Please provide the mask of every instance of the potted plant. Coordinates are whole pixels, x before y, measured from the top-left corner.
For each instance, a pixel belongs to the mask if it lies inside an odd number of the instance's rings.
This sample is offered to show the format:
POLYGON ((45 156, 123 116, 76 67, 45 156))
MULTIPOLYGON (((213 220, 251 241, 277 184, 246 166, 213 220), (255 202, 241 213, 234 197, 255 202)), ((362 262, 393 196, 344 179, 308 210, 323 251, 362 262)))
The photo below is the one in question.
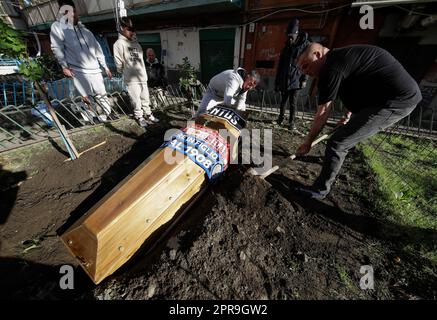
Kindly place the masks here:
POLYGON ((199 97, 201 93, 201 82, 197 78, 196 70, 191 64, 188 58, 189 57, 185 57, 182 64, 178 64, 177 66, 180 72, 179 85, 182 92, 187 99, 190 104, 193 100, 199 97))

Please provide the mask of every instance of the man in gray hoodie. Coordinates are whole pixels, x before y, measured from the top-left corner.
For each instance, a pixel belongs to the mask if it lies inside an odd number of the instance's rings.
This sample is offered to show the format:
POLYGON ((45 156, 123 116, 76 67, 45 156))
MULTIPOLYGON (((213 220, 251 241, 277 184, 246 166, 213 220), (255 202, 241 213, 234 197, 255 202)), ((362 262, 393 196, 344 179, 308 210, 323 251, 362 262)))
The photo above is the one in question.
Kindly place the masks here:
POLYGON ((101 67, 105 69, 106 73, 111 80, 112 74, 106 64, 104 55, 101 47, 94 36, 79 20, 74 3, 70 0, 60 0, 58 2, 60 9, 58 21, 54 22, 51 27, 50 37, 52 50, 63 70, 64 75, 68 78, 72 78, 75 87, 82 97, 85 103, 89 105, 91 104, 89 97, 92 97, 103 109, 106 115, 100 115, 99 119, 106 122, 106 116, 111 113, 111 108, 106 93, 101 67))
POLYGON ((139 125, 143 127, 147 127, 148 123, 156 123, 160 121, 156 118, 155 118, 150 107, 150 97, 147 83, 148 79, 143 56, 143 51, 141 46, 136 39, 135 35, 135 31, 131 20, 126 18, 121 21, 121 28, 119 38, 114 45, 114 57, 117 69, 118 72, 122 74, 134 107, 134 115, 139 125))

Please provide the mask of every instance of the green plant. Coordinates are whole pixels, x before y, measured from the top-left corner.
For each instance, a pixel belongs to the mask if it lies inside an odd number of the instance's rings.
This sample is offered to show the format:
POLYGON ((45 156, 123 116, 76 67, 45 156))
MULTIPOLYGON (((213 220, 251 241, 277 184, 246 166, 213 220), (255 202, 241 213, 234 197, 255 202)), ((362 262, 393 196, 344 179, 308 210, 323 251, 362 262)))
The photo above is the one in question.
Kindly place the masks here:
POLYGON ((26 50, 26 46, 23 40, 24 36, 23 32, 12 28, 1 19, 0 20, 0 54, 2 54, 9 58, 16 58, 20 59, 24 57, 26 50))
POLYGON ((19 64, 19 72, 27 79, 35 81, 38 80, 53 80, 62 78, 62 74, 56 60, 53 55, 44 54, 35 58, 29 57, 25 40, 26 34, 19 30, 14 29, 10 26, 0 19, 0 54, 7 58, 12 58, 18 60, 19 64))
POLYGON ((336 269, 341 282, 343 284, 349 289, 355 289, 355 288, 354 284, 345 268, 341 266, 336 266, 336 269))
POLYGON ((191 100, 195 94, 196 90, 201 84, 197 77, 196 70, 191 64, 188 58, 189 57, 185 57, 182 64, 178 64, 177 67, 180 72, 179 84, 182 91, 187 97, 187 98, 191 100))
POLYGON ((31 58, 28 53, 25 38, 25 33, 13 28, 0 19, 0 54, 10 58, 19 60, 19 72, 27 79, 35 81, 42 79, 48 68, 42 65, 40 58, 31 58))
POLYGON ((44 53, 40 56, 34 59, 39 64, 42 69, 42 72, 41 79, 45 80, 45 81, 62 79, 64 76, 62 72, 62 68, 59 65, 54 55, 44 53))

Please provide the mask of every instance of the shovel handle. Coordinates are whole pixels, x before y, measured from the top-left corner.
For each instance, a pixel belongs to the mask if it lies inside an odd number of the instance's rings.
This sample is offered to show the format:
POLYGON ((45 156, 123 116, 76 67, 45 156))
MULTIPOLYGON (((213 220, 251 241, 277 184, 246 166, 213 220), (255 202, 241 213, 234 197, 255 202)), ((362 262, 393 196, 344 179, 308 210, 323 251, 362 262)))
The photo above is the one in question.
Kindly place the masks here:
MULTIPOLYGON (((294 154, 284 160, 280 165, 275 166, 272 168, 261 174, 255 174, 257 175, 262 179, 264 179, 273 173, 280 169, 280 167, 287 163, 290 160, 294 160, 298 157, 296 156, 298 155, 294 154)), ((335 131, 335 128, 331 133, 323 135, 314 141, 313 142, 311 146, 313 147, 323 141, 329 138, 335 131)), ((254 174, 255 170, 250 170, 251 174, 254 174)))

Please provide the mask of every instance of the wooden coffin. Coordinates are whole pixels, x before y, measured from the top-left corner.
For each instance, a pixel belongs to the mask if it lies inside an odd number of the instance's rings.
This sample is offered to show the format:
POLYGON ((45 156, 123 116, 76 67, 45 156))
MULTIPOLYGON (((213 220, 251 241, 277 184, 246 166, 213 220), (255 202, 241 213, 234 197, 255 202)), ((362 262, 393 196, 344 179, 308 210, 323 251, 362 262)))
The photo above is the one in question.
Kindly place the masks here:
MULTIPOLYGON (((171 146, 170 142, 176 142, 172 140, 158 150, 91 209, 61 236, 62 241, 96 285, 113 273, 132 257, 141 246, 155 231, 175 217, 180 209, 205 187, 211 177, 207 173, 200 165, 171 146), (179 156, 180 162, 169 164, 165 157, 169 155, 179 156)), ((238 140, 240 130, 244 124, 244 119, 232 110, 218 107, 208 114, 202 116, 195 120, 196 132, 203 131, 223 136, 218 133, 220 129, 226 129, 229 135, 228 142, 233 139, 238 140)), ((231 149, 228 143, 225 163, 237 156, 237 144, 231 149)), ((187 132, 194 132, 192 124, 187 132)), ((226 170, 226 165, 218 174, 226 170)))

